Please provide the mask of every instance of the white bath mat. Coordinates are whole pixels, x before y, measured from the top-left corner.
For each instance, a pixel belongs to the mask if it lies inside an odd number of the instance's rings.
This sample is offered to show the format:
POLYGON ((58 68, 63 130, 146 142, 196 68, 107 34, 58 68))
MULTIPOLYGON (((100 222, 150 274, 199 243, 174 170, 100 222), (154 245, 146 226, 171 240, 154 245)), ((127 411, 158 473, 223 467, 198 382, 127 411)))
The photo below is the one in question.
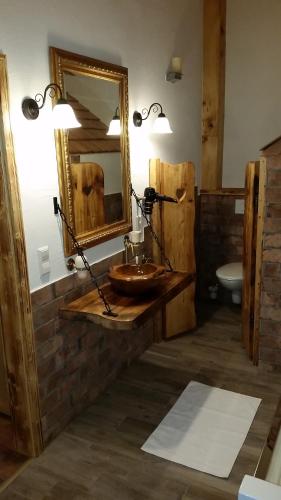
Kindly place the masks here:
POLYGON ((191 381, 181 395, 175 404, 156 429, 145 442, 141 449, 149 453, 186 466, 220 477, 228 477, 241 447, 245 439, 260 403, 261 399, 251 397, 191 381))

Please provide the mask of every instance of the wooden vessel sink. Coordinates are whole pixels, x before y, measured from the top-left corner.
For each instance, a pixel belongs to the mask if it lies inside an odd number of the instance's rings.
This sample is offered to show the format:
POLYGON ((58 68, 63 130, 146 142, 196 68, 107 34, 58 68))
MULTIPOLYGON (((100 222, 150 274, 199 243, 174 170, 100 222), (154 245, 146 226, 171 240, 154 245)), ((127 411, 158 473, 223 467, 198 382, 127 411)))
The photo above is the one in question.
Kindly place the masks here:
POLYGON ((162 285, 167 277, 164 267, 151 263, 139 264, 141 265, 133 264, 125 264, 114 266, 111 268, 108 274, 109 279, 112 285, 117 291, 127 295, 140 295, 150 291, 162 285))

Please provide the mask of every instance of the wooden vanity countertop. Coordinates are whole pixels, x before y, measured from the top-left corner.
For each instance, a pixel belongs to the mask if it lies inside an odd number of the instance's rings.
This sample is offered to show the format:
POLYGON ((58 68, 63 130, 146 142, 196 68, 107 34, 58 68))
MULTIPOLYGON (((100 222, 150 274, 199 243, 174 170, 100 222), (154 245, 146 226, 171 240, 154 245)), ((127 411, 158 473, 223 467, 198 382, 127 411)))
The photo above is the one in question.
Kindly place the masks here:
POLYGON ((144 296, 127 296, 116 293, 108 282, 101 287, 113 312, 119 315, 115 317, 104 315, 105 308, 103 303, 100 298, 96 289, 60 308, 60 317, 71 320, 86 320, 101 325, 106 328, 116 330, 129 330, 137 328, 143 324, 147 320, 160 308, 172 299, 195 280, 195 275, 182 272, 172 272, 168 274, 166 282, 160 289, 144 296))

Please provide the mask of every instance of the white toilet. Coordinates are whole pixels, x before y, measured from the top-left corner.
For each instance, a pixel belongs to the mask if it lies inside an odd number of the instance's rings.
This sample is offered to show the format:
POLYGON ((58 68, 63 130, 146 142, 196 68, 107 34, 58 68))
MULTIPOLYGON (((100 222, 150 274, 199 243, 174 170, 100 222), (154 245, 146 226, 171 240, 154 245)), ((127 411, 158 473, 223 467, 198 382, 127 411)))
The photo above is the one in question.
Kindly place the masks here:
POLYGON ((242 262, 235 262, 224 265, 217 269, 216 275, 221 285, 227 289, 231 290, 232 294, 232 302, 236 304, 240 304, 241 302, 242 285, 243 279, 243 271, 242 262))

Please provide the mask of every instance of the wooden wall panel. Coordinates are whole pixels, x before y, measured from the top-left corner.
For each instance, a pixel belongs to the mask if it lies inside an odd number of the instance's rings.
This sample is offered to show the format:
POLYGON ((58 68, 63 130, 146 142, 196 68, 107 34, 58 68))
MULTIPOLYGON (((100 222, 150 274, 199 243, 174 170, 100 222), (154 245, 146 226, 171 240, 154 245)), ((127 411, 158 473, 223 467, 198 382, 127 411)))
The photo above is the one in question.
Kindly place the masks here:
POLYGON ((225 68, 225 39, 226 17, 226 0, 204 0, 203 21, 203 84, 202 107, 202 160, 201 183, 202 189, 212 190, 221 188, 222 184, 223 135, 224 121, 225 68))
MULTIPOLYGON (((155 188, 156 192, 161 192, 161 164, 160 159, 151 159, 149 165, 149 185, 155 188)), ((166 307, 164 306, 158 311, 154 317, 153 322, 153 330, 154 342, 161 342, 164 333, 165 323, 165 315, 166 307)), ((163 236, 161 218, 161 210, 154 210, 152 216, 152 221, 153 227, 160 241, 161 245, 163 245, 163 236)), ((161 253, 159 248, 155 240, 151 237, 152 249, 152 253, 154 262, 161 264, 161 253)))

